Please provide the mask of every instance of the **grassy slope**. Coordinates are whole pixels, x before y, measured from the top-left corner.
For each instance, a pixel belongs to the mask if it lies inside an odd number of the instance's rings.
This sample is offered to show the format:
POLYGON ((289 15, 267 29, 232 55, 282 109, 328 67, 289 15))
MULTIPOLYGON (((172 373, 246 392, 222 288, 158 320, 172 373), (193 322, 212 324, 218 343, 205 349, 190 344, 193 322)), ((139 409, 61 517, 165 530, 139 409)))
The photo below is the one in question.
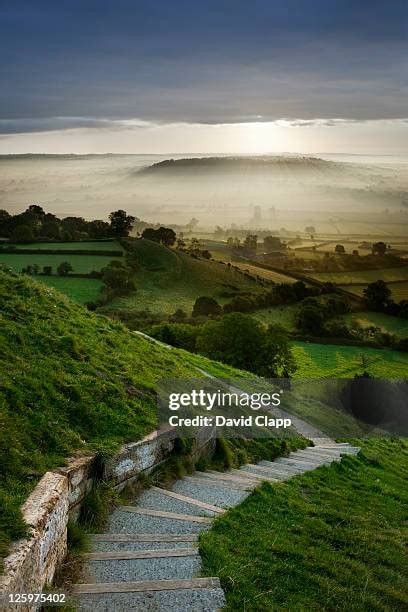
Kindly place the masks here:
POLYGON ((186 254, 171 250, 158 244, 143 239, 131 242, 134 256, 140 266, 135 278, 137 289, 135 293, 130 296, 116 299, 106 307, 109 311, 120 308, 138 310, 149 309, 153 312, 171 314, 178 308, 183 308, 189 315, 197 297, 205 295, 214 297, 222 303, 229 300, 222 294, 237 291, 256 293, 261 290, 255 281, 245 278, 242 274, 219 263, 202 259, 198 260, 193 258, 186 254))
POLYGON ((111 451, 123 442, 138 439, 156 427, 156 399, 154 393, 160 378, 201 378, 197 366, 222 377, 241 377, 246 375, 227 366, 175 349, 167 350, 130 332, 122 325, 88 311, 54 290, 23 276, 12 276, 0 271, 0 557, 5 554, 9 541, 24 534, 19 507, 27 494, 46 470, 64 463, 65 458, 75 451, 86 452, 96 449, 111 451))
POLYGON ((324 344, 295 341, 292 345, 298 369, 294 376, 298 378, 318 378, 325 377, 348 378, 366 371, 379 378, 404 378, 408 376, 408 354, 387 349, 378 349, 356 346, 348 346, 324 344), (363 364, 363 354, 365 360, 363 364))
POLYGON ((76 278, 52 276, 42 276, 37 279, 46 285, 59 291, 71 299, 81 304, 94 301, 98 298, 104 285, 101 280, 88 278, 76 278))
POLYGON ((278 485, 264 484, 238 507, 217 520, 212 530, 201 536, 201 548, 204 558, 205 575, 219 575, 227 595, 227 610, 327 610, 362 611, 402 610, 408 608, 407 584, 408 574, 404 544, 406 540, 406 509, 408 502, 406 483, 408 475, 408 447, 407 442, 373 440, 363 442, 363 451, 359 457, 346 457, 341 464, 322 468, 278 485))
POLYGON ((280 325, 289 331, 293 331, 296 329, 295 320, 295 315, 298 308, 297 305, 289 305, 287 306, 264 308, 251 313, 251 316, 266 325, 275 324, 280 325))

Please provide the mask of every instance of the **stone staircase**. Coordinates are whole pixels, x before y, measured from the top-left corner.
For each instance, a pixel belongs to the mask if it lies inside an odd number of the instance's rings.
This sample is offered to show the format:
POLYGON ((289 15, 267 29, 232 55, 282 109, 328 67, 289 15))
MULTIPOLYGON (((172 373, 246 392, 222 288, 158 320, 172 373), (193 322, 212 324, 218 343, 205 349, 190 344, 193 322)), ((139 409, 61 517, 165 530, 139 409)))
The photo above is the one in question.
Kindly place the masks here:
POLYGON ((327 439, 314 439, 315 446, 291 453, 274 461, 261 461, 257 464, 247 464, 223 473, 214 471, 198 472, 177 481, 170 490, 153 487, 143 492, 134 505, 118 507, 112 514, 107 532, 92 536, 92 551, 87 556, 81 583, 74 585, 73 594, 79 610, 88 610, 124 612, 128 610, 187 612, 207 612, 219 610, 226 602, 218 577, 200 577, 201 561, 198 549, 198 538, 201 531, 209 529, 214 518, 223 514, 228 508, 238 505, 256 487, 263 481, 276 483, 341 459, 342 455, 358 453, 359 449, 346 443, 339 444, 327 439))

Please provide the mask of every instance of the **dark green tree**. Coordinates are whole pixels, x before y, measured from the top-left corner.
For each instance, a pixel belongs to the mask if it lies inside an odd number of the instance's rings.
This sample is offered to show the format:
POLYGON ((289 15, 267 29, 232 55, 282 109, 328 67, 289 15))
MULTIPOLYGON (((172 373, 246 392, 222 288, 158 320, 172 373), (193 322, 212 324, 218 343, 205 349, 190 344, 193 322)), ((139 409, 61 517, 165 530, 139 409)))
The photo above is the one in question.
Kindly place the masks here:
POLYGON ((364 289, 363 294, 368 307, 373 310, 383 310, 387 306, 390 301, 391 297, 391 291, 383 280, 378 280, 372 283, 371 283, 364 289))
POLYGON ((131 231, 135 217, 127 215, 126 211, 120 209, 110 213, 109 217, 110 223, 110 232, 112 236, 119 237, 127 237, 131 231))
POLYGON ((24 225, 19 225, 15 227, 11 234, 10 239, 12 242, 19 243, 28 243, 34 241, 34 233, 30 225, 22 224, 24 225))
POLYGON ((372 254, 374 255, 378 255, 382 256, 386 253, 387 247, 385 243, 381 241, 373 243, 372 248, 372 254))
POLYGON ((217 315, 221 313, 221 307, 215 299, 211 297, 201 296, 197 298, 193 307, 192 316, 195 317, 200 316, 217 315))
POLYGON ((72 265, 68 262, 64 260, 57 268, 57 274, 64 277, 69 275, 69 273, 73 271, 72 265))

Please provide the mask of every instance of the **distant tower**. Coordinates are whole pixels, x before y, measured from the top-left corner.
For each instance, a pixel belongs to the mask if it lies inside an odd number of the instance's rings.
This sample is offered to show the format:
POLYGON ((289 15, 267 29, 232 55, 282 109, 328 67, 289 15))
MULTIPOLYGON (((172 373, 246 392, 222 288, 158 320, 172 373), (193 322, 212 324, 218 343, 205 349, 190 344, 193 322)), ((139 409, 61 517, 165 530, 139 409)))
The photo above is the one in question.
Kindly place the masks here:
POLYGON ((273 206, 268 209, 269 216, 272 221, 275 221, 276 219, 276 210, 275 206, 273 206))
POLYGON ((260 227, 260 226, 262 222, 262 211, 261 206, 257 205, 258 206, 254 206, 253 212, 253 216, 251 222, 255 227, 260 227))

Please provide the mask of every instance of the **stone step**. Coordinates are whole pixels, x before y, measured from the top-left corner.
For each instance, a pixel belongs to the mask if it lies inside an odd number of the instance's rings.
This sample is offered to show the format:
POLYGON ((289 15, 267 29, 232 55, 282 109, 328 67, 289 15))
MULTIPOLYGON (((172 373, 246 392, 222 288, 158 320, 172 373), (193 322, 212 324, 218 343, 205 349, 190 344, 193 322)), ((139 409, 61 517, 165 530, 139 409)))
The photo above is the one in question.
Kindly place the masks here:
POLYGON ((195 498, 207 501, 225 509, 237 505, 249 495, 248 486, 244 489, 231 488, 227 486, 219 481, 209 481, 208 479, 188 478, 176 482, 173 486, 173 490, 179 493, 195 497, 195 498))
POLYGON ((153 533, 164 534, 194 534, 209 528, 209 524, 197 523, 192 521, 180 520, 172 518, 147 515, 124 511, 120 509, 115 509, 110 518, 108 529, 108 533, 130 533, 149 534, 153 533))
POLYGON ((298 473, 290 472, 280 471, 275 468, 270 468, 266 466, 263 466, 247 464, 240 469, 254 474, 258 476, 263 476, 266 478, 270 477, 274 480, 271 482, 281 482, 287 480, 292 477, 298 473))
POLYGON ((256 485, 255 481, 251 483, 248 479, 246 479, 241 475, 232 474, 228 472, 223 472, 209 471, 207 472, 200 473, 200 477, 214 481, 220 482, 224 482, 228 483, 229 482, 240 484, 246 486, 252 486, 253 489, 256 485))
POLYGON ((140 592, 131 592, 92 594, 81 595, 75 609, 84 612, 146 612, 219 612, 225 605, 225 598, 223 589, 193 588, 191 589, 180 589, 140 592))
POLYGON ((216 612, 225 606, 225 597, 220 585, 218 578, 196 578, 191 580, 169 580, 81 585, 77 585, 78 610, 105 612, 125 612, 129 610, 141 612, 187 612, 216 612))
POLYGON ((72 590, 72 594, 86 594, 142 592, 155 591, 179 590, 197 588, 208 588, 213 589, 220 588, 220 582, 218 577, 211 577, 203 578, 199 577, 192 579, 169 580, 133 581, 135 582, 111 582, 95 584, 96 583, 79 583, 75 585, 72 590))
POLYGON ((253 464, 246 464, 242 466, 236 472, 240 473, 242 477, 247 478, 255 482, 255 486, 259 486, 263 481, 267 481, 273 483, 279 482, 279 479, 276 474, 272 474, 265 471, 252 470, 253 464))
POLYGON ((137 533, 131 533, 127 534, 123 533, 103 533, 101 534, 91 534, 91 541, 124 542, 130 542, 128 541, 148 543, 152 542, 155 543, 160 542, 164 543, 173 542, 198 542, 198 536, 193 534, 175 534, 137 533))
POLYGON ((346 447, 337 448, 329 449, 325 449, 318 447, 310 448, 298 452, 306 453, 312 455, 327 456, 325 457, 335 456, 339 456, 349 454, 355 454, 360 451, 358 447, 353 447, 350 446, 346 447))
POLYGON ((220 514, 224 513, 223 509, 215 505, 204 502, 201 500, 180 494, 173 491, 154 487, 151 488, 155 490, 172 498, 185 502, 189 504, 195 505, 202 509, 205 509, 213 513, 220 514))
POLYGON ((124 560, 141 559, 146 559, 158 557, 179 557, 197 555, 199 550, 196 548, 180 548, 178 549, 155 549, 139 551, 120 551, 98 552, 87 553, 82 557, 86 560, 95 561, 99 561, 120 559, 124 560))
POLYGON ((195 516, 207 516, 211 517, 223 512, 221 508, 216 508, 204 502, 196 501, 193 499, 187 503, 186 498, 170 491, 171 495, 167 494, 166 490, 154 487, 151 487, 143 492, 140 496, 134 503, 140 508, 157 510, 195 516))
POLYGON ((342 453, 347 452, 343 447, 340 449, 335 448, 331 449, 321 449, 317 447, 310 447, 305 449, 299 450, 291 454, 298 455, 310 455, 312 454, 318 456, 341 456, 342 453))
POLYGON ((237 482, 234 482, 230 480, 222 482, 218 479, 214 479, 210 474, 204 477, 196 476, 188 476, 184 477, 184 480, 202 484, 206 483, 209 486, 215 486, 222 487, 227 490, 244 491, 251 491, 252 488, 250 484, 246 482, 241 483, 237 482))
POLYGON ((322 465, 329 465, 333 461, 340 461, 340 458, 332 458, 324 459, 326 458, 308 457, 303 457, 289 456, 288 458, 275 460, 274 464, 283 465, 298 467, 310 467, 313 469, 322 465))
POLYGON ((165 549, 181 549, 191 547, 196 547, 198 544, 198 536, 195 534, 183 534, 179 535, 167 534, 97 534, 91 537, 91 550, 94 552, 110 552, 133 551, 140 551, 165 549))
POLYGON ((123 512, 129 512, 143 515, 153 517, 158 517, 167 519, 191 522, 198 523, 211 524, 211 519, 208 517, 193 515, 184 514, 172 512, 168 511, 156 510, 150 508, 146 508, 139 506, 127 506, 119 506, 119 510, 123 512))
POLYGON ((268 468, 271 472, 272 471, 286 475, 295 475, 304 472, 307 467, 305 467, 290 465, 279 464, 275 462, 271 462, 266 460, 262 460, 257 464, 252 465, 251 467, 258 469, 265 472, 268 468))
POLYGON ((193 578, 199 575, 201 568, 201 559, 196 548, 192 554, 180 556, 166 556, 143 558, 119 559, 115 558, 92 560, 86 561, 83 571, 83 581, 87 583, 98 583, 130 581, 163 580, 193 578))

